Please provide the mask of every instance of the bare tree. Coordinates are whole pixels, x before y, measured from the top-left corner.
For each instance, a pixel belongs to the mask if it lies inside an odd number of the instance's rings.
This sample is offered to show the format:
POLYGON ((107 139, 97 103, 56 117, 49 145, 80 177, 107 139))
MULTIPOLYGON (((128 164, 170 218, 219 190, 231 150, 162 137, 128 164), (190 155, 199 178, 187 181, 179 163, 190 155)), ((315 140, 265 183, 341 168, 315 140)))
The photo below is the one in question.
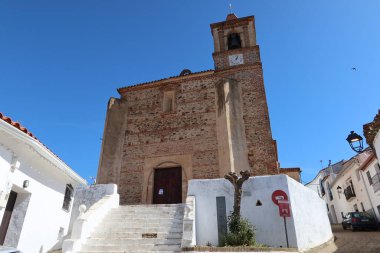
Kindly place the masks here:
POLYGON ((250 174, 248 170, 244 171, 240 172, 241 177, 239 178, 237 174, 234 172, 229 172, 224 178, 231 182, 233 184, 234 188, 234 204, 233 208, 234 210, 232 214, 232 215, 236 217, 240 217, 241 198, 242 194, 242 186, 245 181, 249 179, 250 174))

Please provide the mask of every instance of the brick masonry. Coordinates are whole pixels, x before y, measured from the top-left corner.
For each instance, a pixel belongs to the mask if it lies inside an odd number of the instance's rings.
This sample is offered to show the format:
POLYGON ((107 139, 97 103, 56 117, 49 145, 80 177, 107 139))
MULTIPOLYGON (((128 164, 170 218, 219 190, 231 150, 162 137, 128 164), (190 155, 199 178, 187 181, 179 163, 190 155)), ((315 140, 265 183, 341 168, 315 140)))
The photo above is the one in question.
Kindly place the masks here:
POLYGON ((233 168, 237 171, 249 169, 253 175, 278 174, 278 167, 276 143, 272 138, 258 46, 255 41, 250 41, 255 35, 253 17, 241 18, 243 26, 235 20, 218 23, 213 28, 214 39, 221 43, 226 40, 218 36, 224 36, 226 31, 223 25, 232 23, 244 33, 244 48, 226 51, 227 45, 223 45, 224 51, 216 48, 213 54, 216 70, 189 74, 138 85, 118 89, 121 96, 119 99, 112 98, 109 103, 104 133, 102 150, 97 179, 99 183, 118 183, 121 204, 151 203, 152 180, 153 169, 161 167, 179 165, 183 167, 183 201, 185 201, 188 179, 208 179, 222 177, 226 171, 220 168, 233 168), (174 91, 174 109, 168 113, 163 111, 164 92, 174 91), (237 53, 244 54, 244 64, 230 67, 228 61, 228 56, 237 53), (238 168, 242 164, 247 164, 250 168, 238 168), (183 157, 191 157, 187 161, 185 167, 183 157), (229 136, 239 136, 237 140, 229 138, 229 136), (222 88, 216 88, 222 80, 222 88), (231 103, 238 100, 239 104, 231 103), (242 162, 237 160, 247 160, 242 162))

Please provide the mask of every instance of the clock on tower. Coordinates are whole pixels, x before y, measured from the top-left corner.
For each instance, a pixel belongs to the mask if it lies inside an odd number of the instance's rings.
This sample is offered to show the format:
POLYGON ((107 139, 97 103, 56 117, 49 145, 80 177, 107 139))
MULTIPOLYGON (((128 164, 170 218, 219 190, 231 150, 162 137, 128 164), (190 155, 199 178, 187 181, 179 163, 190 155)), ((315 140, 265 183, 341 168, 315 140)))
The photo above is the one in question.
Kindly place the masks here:
POLYGON ((254 16, 245 17, 241 18, 237 18, 235 14, 228 14, 226 21, 212 24, 210 24, 214 41, 214 51, 213 56, 216 70, 220 71, 238 67, 260 63, 259 48, 256 44, 256 40, 254 16))

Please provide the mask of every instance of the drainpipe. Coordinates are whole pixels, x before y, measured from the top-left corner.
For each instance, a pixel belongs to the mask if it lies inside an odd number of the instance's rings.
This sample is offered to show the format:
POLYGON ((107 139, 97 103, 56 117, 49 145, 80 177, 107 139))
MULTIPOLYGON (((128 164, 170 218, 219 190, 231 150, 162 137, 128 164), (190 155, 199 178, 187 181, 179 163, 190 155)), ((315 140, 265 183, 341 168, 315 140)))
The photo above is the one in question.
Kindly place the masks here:
POLYGON ((371 206, 372 211, 374 215, 374 217, 376 221, 376 225, 378 230, 379 230, 379 222, 377 218, 375 210, 372 202, 368 191, 367 186, 364 180, 363 172, 364 171, 360 170, 360 174, 363 181, 363 182, 366 192, 368 198, 371 206))

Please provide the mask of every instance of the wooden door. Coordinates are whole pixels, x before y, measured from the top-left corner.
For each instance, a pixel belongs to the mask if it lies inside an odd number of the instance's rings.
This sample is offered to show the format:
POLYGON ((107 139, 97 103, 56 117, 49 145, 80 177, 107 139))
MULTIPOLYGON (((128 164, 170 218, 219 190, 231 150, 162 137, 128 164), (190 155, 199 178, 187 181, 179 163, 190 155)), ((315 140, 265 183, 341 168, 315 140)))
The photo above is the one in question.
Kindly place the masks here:
POLYGON ((11 191, 8 199, 4 214, 2 220, 0 228, 0 245, 3 245, 7 232, 10 221, 14 207, 16 201, 17 195, 17 193, 13 191, 11 191))
POLYGON ((155 169, 154 174, 153 204, 169 204, 182 203, 182 171, 181 167, 176 167, 174 168, 159 168, 155 169))

